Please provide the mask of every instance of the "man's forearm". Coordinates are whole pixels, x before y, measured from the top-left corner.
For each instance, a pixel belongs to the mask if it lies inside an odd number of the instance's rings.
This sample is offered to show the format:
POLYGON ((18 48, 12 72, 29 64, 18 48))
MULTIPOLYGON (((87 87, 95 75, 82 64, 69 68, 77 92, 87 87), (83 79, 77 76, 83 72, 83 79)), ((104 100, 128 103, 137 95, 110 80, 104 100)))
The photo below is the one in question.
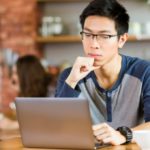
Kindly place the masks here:
POLYGON ((60 92, 56 92, 58 93, 54 96, 59 97, 78 97, 80 93, 80 92, 72 88, 66 83, 64 83, 64 84, 60 89, 56 90, 60 92))
MULTIPOLYGON (((133 128, 130 129, 133 131, 133 132, 139 130, 150 130, 150 122, 146 122, 148 123, 144 123, 137 126, 133 128)), ((133 138, 132 143, 135 143, 134 139, 133 138)))
POLYGON ((70 80, 70 78, 67 78, 65 82, 72 88, 74 89, 77 84, 77 81, 70 80))
POLYGON ((146 122, 146 123, 141 124, 133 128, 132 127, 132 131, 141 130, 147 130, 145 129, 150 130, 150 122, 146 122))

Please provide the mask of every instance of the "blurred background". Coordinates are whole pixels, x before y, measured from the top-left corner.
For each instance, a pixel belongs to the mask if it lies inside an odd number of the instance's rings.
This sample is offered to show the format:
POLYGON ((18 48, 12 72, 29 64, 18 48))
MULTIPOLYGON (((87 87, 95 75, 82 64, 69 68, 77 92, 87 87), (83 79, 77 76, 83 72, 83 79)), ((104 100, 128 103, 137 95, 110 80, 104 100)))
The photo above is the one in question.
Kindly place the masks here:
MULTIPOLYGON (((79 22, 79 16, 84 8, 90 0, 12 0, 0 0, 0 112, 9 115, 10 110, 14 108, 13 102, 17 94, 13 88, 11 79, 12 69, 15 64, 18 57, 26 55, 34 55, 39 58, 41 63, 47 72, 49 72, 52 77, 53 82, 52 91, 54 92, 58 76, 63 69, 72 65, 76 57, 83 54, 82 46, 81 41, 79 34, 81 30, 79 22)), ((127 55, 136 56, 142 58, 146 60, 150 60, 150 0, 119 0, 126 8, 131 17, 130 21, 129 40, 120 52, 127 55)))

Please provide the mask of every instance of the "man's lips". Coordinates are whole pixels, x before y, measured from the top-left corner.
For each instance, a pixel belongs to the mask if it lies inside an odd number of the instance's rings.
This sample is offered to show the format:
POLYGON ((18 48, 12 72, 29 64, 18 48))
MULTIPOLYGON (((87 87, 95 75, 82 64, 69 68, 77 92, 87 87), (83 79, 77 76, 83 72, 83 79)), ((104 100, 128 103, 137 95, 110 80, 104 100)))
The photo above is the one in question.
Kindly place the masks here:
POLYGON ((88 53, 88 56, 91 57, 95 58, 98 57, 103 55, 98 54, 88 53))

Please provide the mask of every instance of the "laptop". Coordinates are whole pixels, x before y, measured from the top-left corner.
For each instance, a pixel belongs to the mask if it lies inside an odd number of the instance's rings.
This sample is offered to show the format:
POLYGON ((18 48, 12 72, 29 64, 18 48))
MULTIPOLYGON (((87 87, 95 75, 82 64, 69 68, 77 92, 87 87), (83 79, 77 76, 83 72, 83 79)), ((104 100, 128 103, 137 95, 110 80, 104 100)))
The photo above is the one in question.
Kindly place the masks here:
POLYGON ((84 99, 76 98, 51 98, 53 97, 47 98, 25 98, 17 97, 15 101, 16 107, 17 119, 18 119, 21 136, 24 147, 36 148, 40 148, 63 149, 95 149, 95 145, 93 133, 92 128, 92 124, 90 116, 88 101, 84 99))

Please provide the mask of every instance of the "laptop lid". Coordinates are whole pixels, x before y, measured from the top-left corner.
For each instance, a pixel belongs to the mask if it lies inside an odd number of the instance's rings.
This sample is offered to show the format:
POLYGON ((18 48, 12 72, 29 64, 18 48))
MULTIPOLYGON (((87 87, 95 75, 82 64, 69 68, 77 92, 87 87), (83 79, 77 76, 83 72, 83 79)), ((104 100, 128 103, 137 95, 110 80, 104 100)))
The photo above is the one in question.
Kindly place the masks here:
POLYGON ((93 135, 92 126, 89 110, 88 101, 84 99, 74 98, 22 98, 18 97, 15 102, 16 106, 17 119, 18 119, 22 142, 25 147, 48 148, 52 148, 83 149, 94 149, 94 139, 93 135))

